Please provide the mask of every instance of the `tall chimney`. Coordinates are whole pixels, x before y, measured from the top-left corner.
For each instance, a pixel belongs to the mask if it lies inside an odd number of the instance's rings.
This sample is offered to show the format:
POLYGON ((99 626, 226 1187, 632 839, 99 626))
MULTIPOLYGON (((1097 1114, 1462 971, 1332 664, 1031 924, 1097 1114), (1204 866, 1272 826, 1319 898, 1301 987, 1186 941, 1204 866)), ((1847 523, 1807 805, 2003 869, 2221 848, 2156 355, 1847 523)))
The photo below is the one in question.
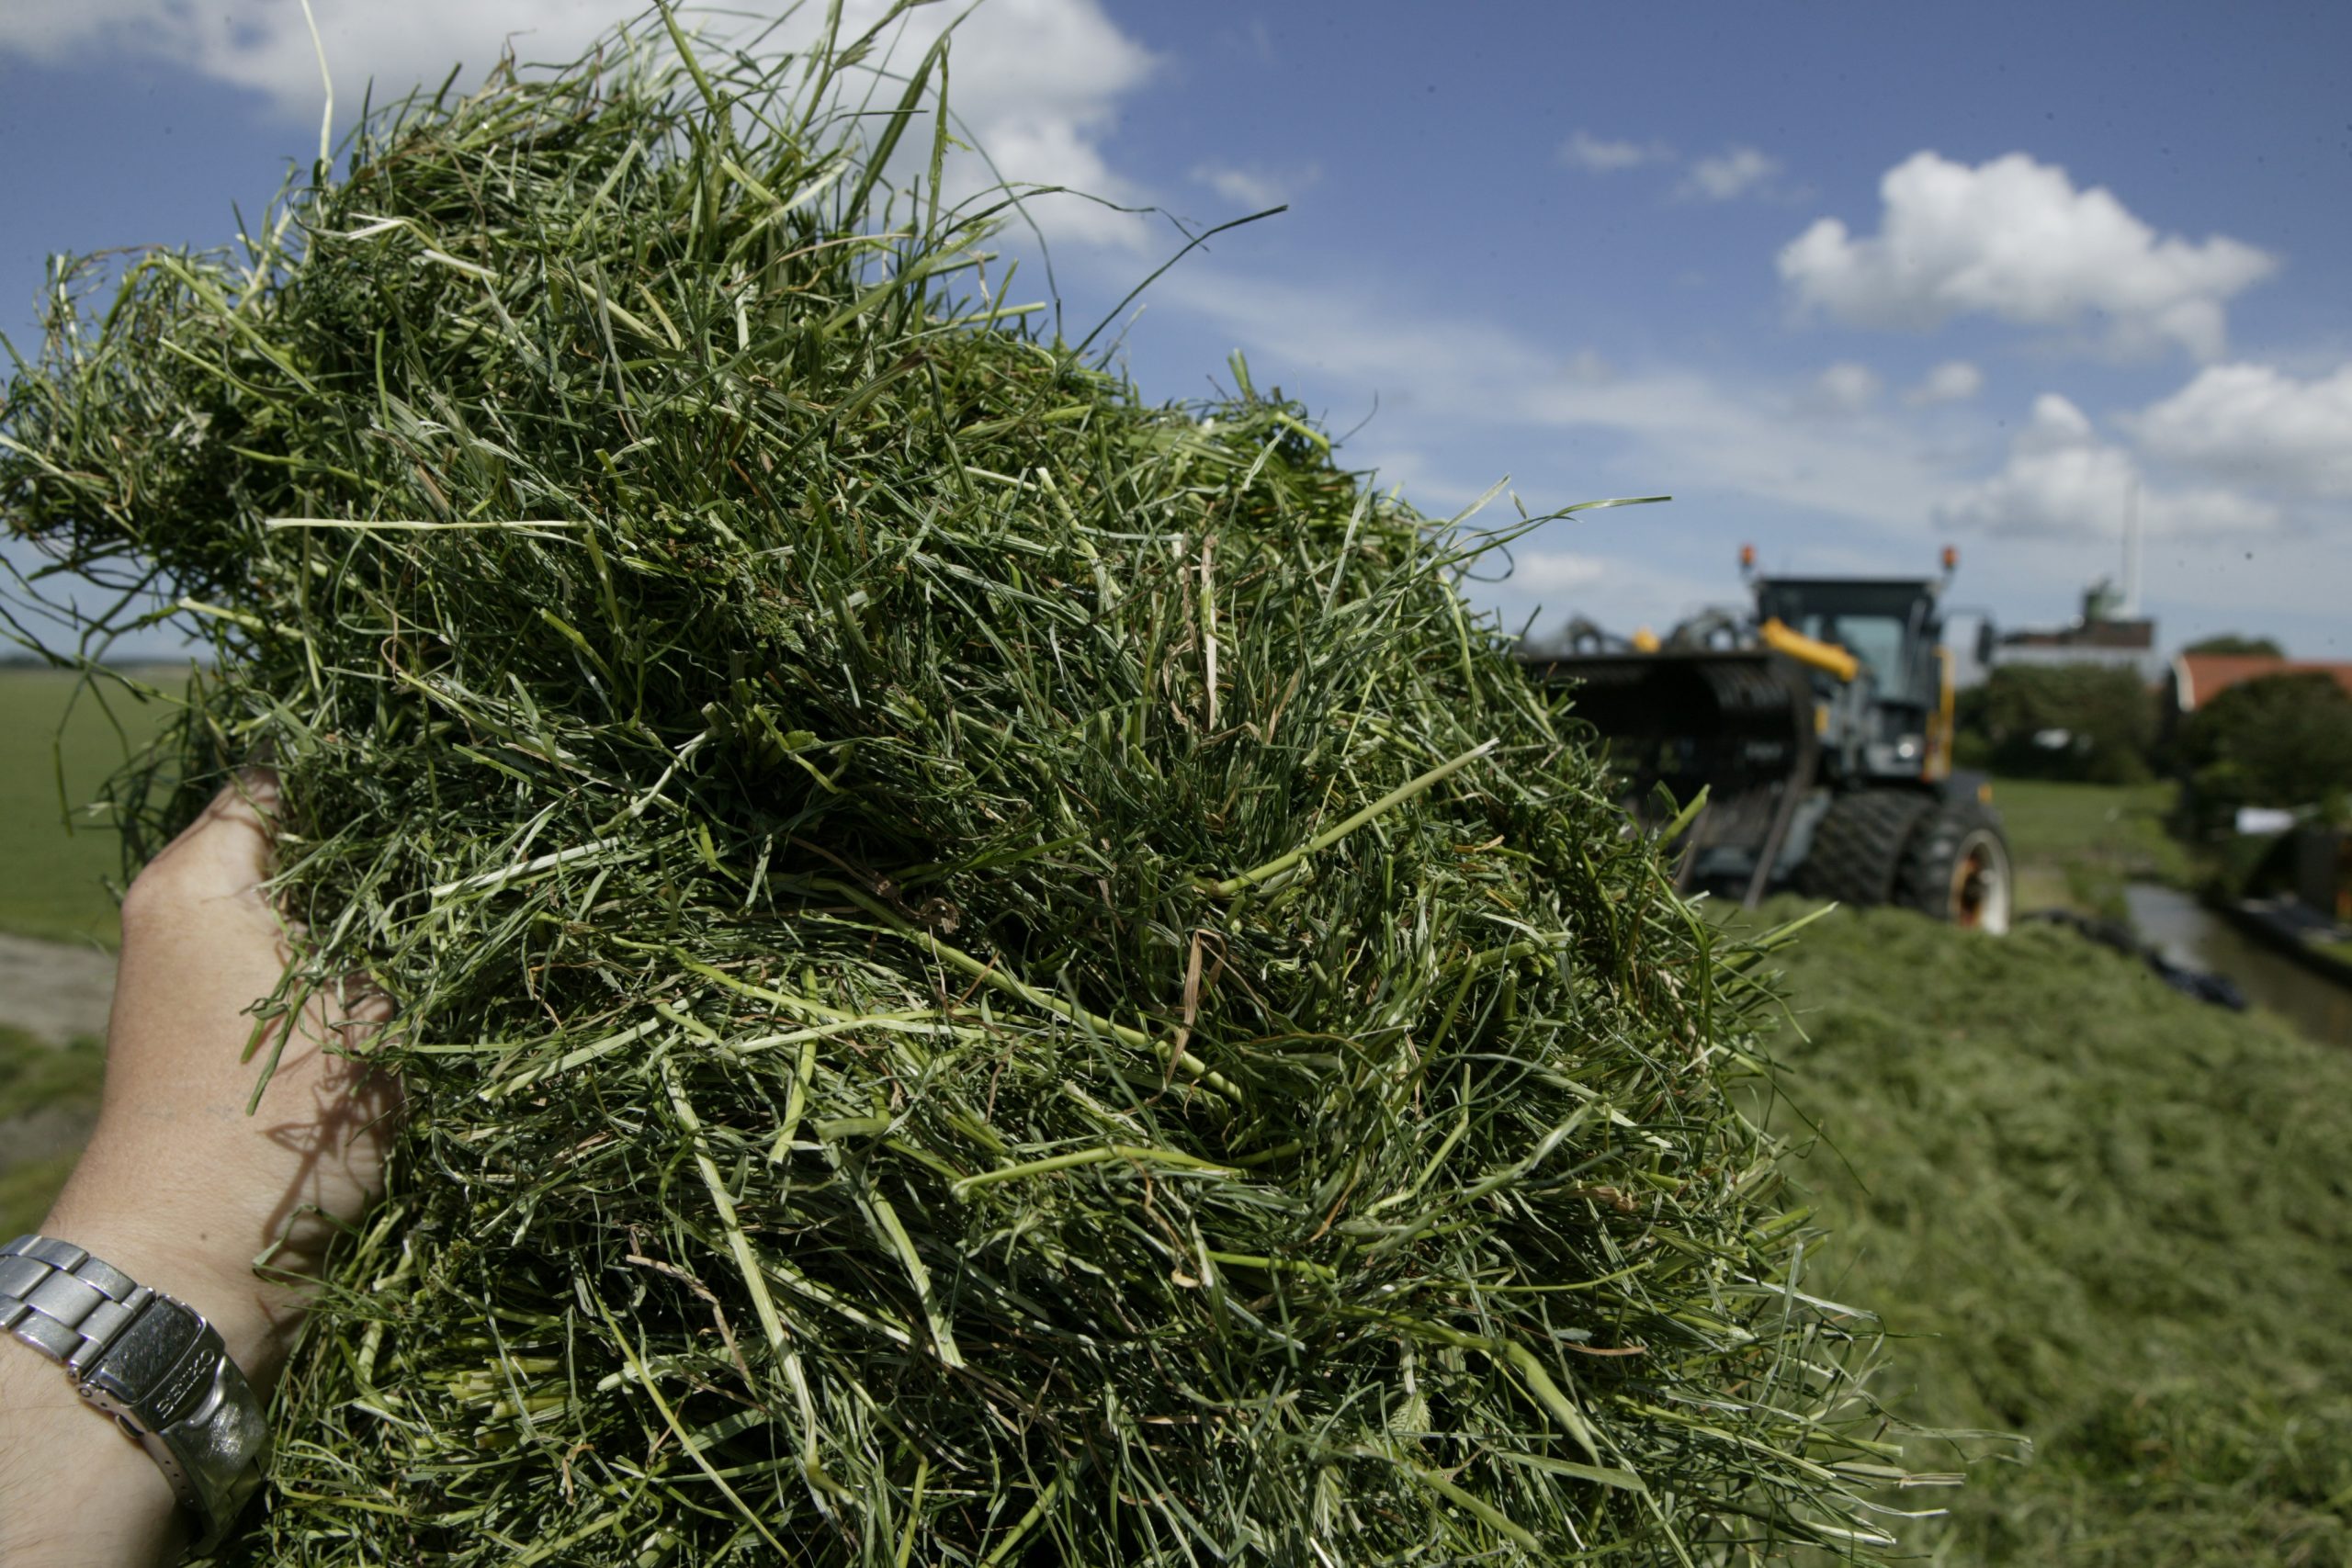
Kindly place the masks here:
POLYGON ((2121 618, 2136 619, 2142 616, 2142 547, 2139 500, 2140 484, 2135 475, 2128 482, 2123 530, 2123 555, 2121 618))

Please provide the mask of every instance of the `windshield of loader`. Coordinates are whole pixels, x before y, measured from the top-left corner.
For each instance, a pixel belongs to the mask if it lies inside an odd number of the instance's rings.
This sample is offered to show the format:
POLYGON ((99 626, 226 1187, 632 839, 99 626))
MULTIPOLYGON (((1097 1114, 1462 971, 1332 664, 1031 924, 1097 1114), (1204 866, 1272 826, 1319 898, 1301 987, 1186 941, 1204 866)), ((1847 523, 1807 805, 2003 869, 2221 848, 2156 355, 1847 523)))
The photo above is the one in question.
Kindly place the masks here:
POLYGON ((1875 693, 1883 700, 1912 703, 1930 700, 1924 659, 1918 657, 1925 642, 1925 622, 1931 604, 1922 584, 1912 582, 1830 581, 1783 581, 1760 584, 1758 596, 1759 618, 1775 617, 1805 636, 1843 648, 1856 656, 1871 674, 1875 693))

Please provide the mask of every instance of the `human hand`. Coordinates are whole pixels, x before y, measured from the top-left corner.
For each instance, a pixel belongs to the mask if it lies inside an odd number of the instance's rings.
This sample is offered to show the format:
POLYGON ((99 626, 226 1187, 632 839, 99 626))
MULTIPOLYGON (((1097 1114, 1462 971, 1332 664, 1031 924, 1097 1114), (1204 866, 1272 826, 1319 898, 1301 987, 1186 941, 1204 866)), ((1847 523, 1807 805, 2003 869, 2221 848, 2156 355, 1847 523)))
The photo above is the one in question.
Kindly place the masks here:
MULTIPOLYGON (((400 1100, 396 1084, 328 1046, 362 1043, 386 1015, 381 1000, 322 995, 266 1028, 251 1060, 241 1059, 255 1021, 247 1010, 276 988, 291 955, 287 935, 260 885, 268 873, 275 776, 245 773, 141 873, 128 892, 100 1114, 92 1139, 43 1226, 209 1317, 261 1398, 267 1399, 305 1304, 306 1288, 337 1224, 355 1223, 382 1189, 384 1159, 400 1100), (276 1049, 278 1062, 254 1114, 245 1112, 262 1063, 276 1049), (267 1251, 267 1276, 253 1266, 267 1251)), ((13 1344, 0 1341, 0 1562, 31 1564, 46 1545, 59 1561, 153 1562, 168 1548, 172 1495, 150 1460, 78 1400, 64 1374, 13 1344), (82 1524, 93 1510, 122 1536, 111 1550, 96 1546, 82 1524)))

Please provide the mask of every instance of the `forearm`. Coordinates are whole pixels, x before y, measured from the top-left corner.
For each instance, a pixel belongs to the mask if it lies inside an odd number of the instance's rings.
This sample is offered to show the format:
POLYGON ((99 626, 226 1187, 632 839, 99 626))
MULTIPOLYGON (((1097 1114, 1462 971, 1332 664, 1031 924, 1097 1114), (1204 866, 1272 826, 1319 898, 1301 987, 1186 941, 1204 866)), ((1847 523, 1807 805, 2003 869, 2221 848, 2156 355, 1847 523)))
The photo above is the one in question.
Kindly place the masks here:
MULTIPOLYGON (((9 1567, 144 1568, 176 1557, 192 1524, 154 1461, 110 1419, 79 1397, 71 1373, 11 1337, 0 1335, 0 1563, 9 1567)), ((102 1133, 42 1226, 42 1233, 77 1245, 154 1291, 175 1298, 206 1317, 266 1402, 301 1307, 294 1292, 255 1277, 246 1263, 259 1247, 196 1194, 175 1190, 153 1169, 142 1173, 102 1133)))
POLYGON ((280 1227, 262 1203, 247 1204, 205 1182, 174 1180, 171 1158, 160 1162, 111 1138, 104 1122, 43 1224, 42 1233, 69 1241, 121 1269, 140 1283, 180 1301, 209 1321, 259 1397, 273 1390, 304 1308, 304 1292, 255 1272, 253 1261, 276 1241, 280 1227))
MULTIPOLYGON (((107 1080, 96 1130, 42 1229, 204 1317, 266 1408, 305 1306, 305 1289, 338 1225, 355 1222, 380 1186, 384 1145, 398 1089, 338 1053, 383 1016, 379 1003, 346 1008, 339 995, 313 993, 300 1012, 268 1021, 256 1057, 245 1057, 256 1001, 277 989, 289 957, 283 931, 261 889, 268 839, 254 801, 271 799, 269 778, 256 774, 226 793, 140 875, 125 903, 123 951, 108 1034, 107 1080), (262 1060, 277 1061, 256 1111, 247 1111, 262 1060), (254 1266, 267 1252, 269 1278, 254 1266)), ((63 1368, 0 1334, 0 1565, 145 1568, 175 1557, 193 1523, 151 1456, 103 1414, 82 1402, 63 1368)), ((236 1499, 218 1488, 247 1484, 233 1469, 207 1494, 224 1513, 236 1499)), ((257 1458, 248 1425, 235 1440, 257 1458)))

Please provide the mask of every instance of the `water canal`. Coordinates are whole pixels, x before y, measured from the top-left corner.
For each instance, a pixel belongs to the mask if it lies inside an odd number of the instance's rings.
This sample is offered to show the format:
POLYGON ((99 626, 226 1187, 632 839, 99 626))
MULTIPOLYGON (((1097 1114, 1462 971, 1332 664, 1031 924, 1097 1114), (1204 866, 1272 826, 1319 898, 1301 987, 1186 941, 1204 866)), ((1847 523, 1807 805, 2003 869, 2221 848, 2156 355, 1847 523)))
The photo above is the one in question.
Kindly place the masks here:
POLYGON ((2352 1044, 2352 989, 2336 984, 2239 931, 2188 894, 2154 884, 2132 884, 2125 889, 2130 919, 2139 936, 2176 962, 2226 976, 2238 985, 2251 1002, 2286 1018, 2310 1037, 2329 1043, 2352 1044))

